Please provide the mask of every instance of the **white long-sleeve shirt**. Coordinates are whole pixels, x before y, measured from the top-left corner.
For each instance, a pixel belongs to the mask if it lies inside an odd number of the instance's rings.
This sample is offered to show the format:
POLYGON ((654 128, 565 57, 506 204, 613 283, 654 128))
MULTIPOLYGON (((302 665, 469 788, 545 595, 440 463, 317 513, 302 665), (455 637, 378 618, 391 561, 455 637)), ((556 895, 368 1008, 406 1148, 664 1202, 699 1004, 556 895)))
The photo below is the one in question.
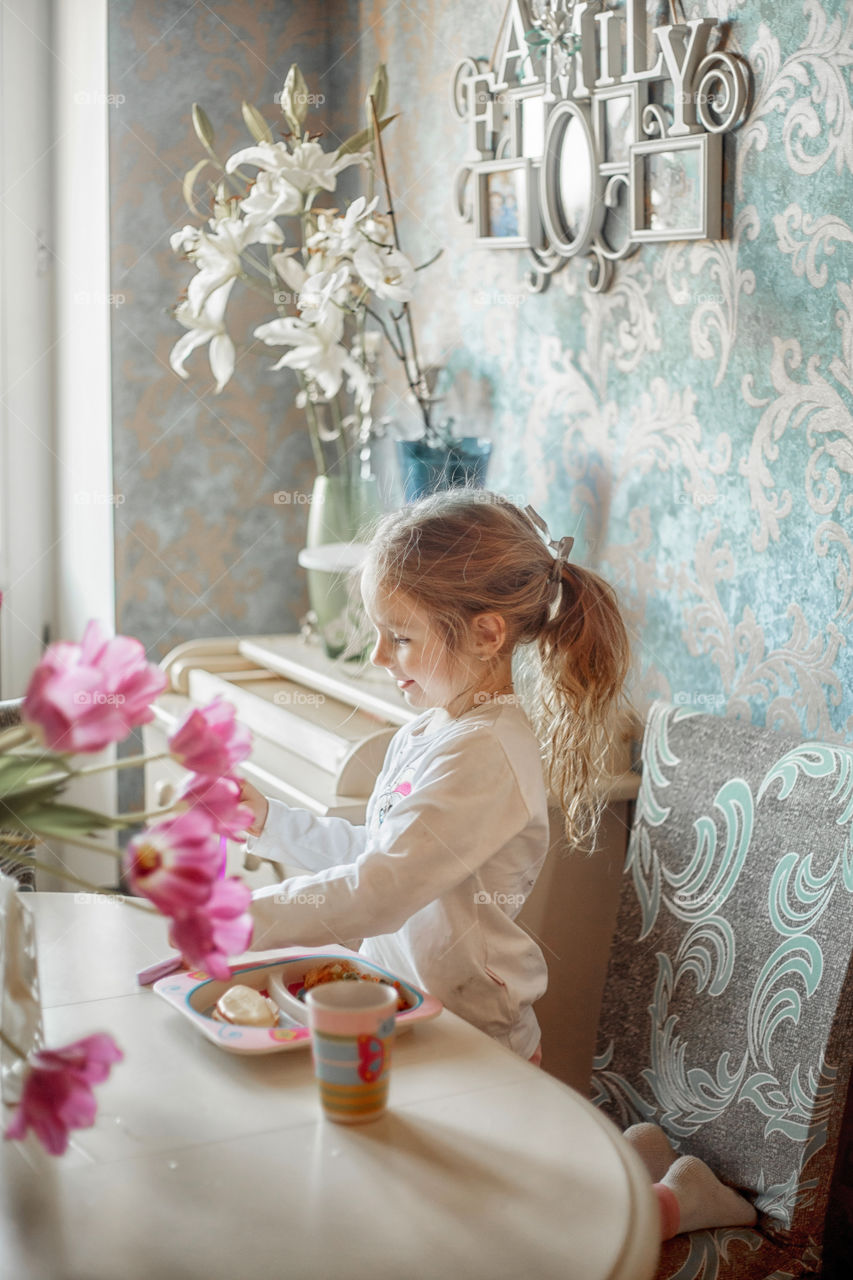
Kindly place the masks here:
POLYGON ((549 836, 547 805, 538 745, 524 711, 514 699, 487 702, 455 719, 431 710, 396 732, 367 806, 365 827, 337 818, 321 818, 272 800, 264 829, 251 846, 254 853, 289 861, 310 872, 254 892, 251 910, 255 923, 252 947, 258 949, 295 945, 319 946, 361 938, 365 957, 437 996, 445 1006, 527 1058, 535 1051, 541 1036, 532 1006, 547 988, 547 970, 540 948, 514 920, 545 859, 549 836))

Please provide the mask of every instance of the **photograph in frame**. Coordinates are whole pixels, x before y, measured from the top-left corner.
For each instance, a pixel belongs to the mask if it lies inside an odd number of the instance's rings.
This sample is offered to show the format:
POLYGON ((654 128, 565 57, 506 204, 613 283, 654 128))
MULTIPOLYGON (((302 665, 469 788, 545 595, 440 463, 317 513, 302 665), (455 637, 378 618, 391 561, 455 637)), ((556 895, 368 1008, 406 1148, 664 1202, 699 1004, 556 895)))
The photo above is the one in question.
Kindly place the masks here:
POLYGON ((644 161, 645 223, 647 230, 658 233, 670 233, 676 237, 680 233, 695 232, 702 224, 702 165, 700 151, 698 147, 690 149, 664 150, 647 154, 644 161))
POLYGON ((524 237, 526 198, 526 174, 523 168, 504 169, 485 174, 486 202, 486 221, 484 231, 490 239, 516 239, 524 237))

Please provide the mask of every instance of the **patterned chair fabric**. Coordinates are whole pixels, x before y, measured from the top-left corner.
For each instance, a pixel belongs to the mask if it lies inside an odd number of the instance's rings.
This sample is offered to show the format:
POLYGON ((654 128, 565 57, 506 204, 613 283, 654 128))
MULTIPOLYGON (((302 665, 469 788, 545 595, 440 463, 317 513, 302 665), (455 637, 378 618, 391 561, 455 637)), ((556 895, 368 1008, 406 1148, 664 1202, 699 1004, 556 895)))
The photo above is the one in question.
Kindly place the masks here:
POLYGON ((628 850, 614 941, 606 982, 593 1077, 593 1099, 623 1128, 642 1120, 660 1124, 680 1154, 696 1154, 758 1207, 758 1229, 719 1229, 680 1236, 664 1245, 658 1276, 689 1280, 783 1280, 818 1271, 823 1229, 853 1055, 853 750, 834 743, 802 743, 731 720, 655 703, 644 736, 642 783, 628 850))
MULTIPOLYGON (((14 857, 10 846, 6 845, 4 854, 3 833, 0 829, 0 871, 16 880, 21 891, 32 891, 35 887, 35 879, 33 869, 28 866, 22 866, 14 857)), ((0 701, 0 731, 21 724, 20 708, 22 699, 8 701, 0 701)), ((35 845, 26 847, 28 852, 34 849, 35 845)))

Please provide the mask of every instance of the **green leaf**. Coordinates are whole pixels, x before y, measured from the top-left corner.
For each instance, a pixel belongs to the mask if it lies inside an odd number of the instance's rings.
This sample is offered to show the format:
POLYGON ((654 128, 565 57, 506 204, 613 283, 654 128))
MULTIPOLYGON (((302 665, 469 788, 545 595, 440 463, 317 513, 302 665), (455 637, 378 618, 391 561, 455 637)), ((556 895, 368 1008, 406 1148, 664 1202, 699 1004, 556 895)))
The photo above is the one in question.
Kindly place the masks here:
MULTIPOLYGON (((60 772, 61 768, 54 759, 49 760, 29 759, 9 755, 0 758, 0 798, 22 793, 32 794, 35 789, 33 785, 38 778, 45 778, 60 772)), ((54 783, 56 789, 66 784, 67 774, 54 783)))
POLYGON ((262 142, 273 143, 273 138, 271 130, 267 122, 258 109, 248 102, 242 101, 242 113, 244 121, 251 135, 256 142, 262 142))
POLYGON ((308 106, 308 87, 297 63, 293 63, 288 71, 281 94, 281 105, 282 111, 293 133, 297 135, 301 134, 301 126, 307 114, 308 106))
POLYGON ((197 216, 204 217, 204 212, 197 207, 194 201, 193 195, 193 191, 196 179, 203 168, 211 162, 208 158, 203 158, 190 170, 186 174, 183 181, 183 196, 186 204, 190 211, 197 216))
POLYGON ((366 102, 366 111, 368 126, 372 126, 373 119, 370 100, 373 96, 377 118, 381 120, 387 109, 388 89, 388 77, 385 64, 379 64, 370 83, 367 93, 366 102))
MULTIPOLYGON (((348 138, 337 150, 337 155, 344 155, 368 149, 373 139, 373 128, 362 130, 348 138)), ((380 132, 398 116, 399 112, 378 122, 380 132)))
MULTIPOLYGON (((124 820, 73 805, 51 803, 21 806, 18 814, 12 813, 11 818, 16 824, 16 830, 31 831, 43 836, 52 836, 60 838, 65 835, 84 834, 106 829, 120 829, 125 826, 124 820)), ((7 816, 0 807, 0 825, 8 826, 7 816)))
POLYGON ((192 114, 193 127, 200 142, 211 157, 216 160, 216 155, 214 150, 215 136, 212 125, 204 109, 199 104, 193 103, 192 114))

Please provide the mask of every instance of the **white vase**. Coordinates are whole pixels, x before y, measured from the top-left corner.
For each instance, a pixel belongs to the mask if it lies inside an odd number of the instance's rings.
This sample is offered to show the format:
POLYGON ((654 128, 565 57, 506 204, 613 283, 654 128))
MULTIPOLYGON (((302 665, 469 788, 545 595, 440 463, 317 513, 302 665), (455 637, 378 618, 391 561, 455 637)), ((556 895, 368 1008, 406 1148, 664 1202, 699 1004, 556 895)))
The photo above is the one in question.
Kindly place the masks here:
MULTIPOLYGON (((0 873, 0 1027, 4 1036, 24 1054, 43 1045, 43 1026, 38 977, 35 925, 32 915, 24 903, 25 895, 19 895, 16 881, 0 873)), ((6 1107, 15 1105, 19 1100, 26 1064, 4 1041, 0 1040, 0 1099, 6 1107)))

